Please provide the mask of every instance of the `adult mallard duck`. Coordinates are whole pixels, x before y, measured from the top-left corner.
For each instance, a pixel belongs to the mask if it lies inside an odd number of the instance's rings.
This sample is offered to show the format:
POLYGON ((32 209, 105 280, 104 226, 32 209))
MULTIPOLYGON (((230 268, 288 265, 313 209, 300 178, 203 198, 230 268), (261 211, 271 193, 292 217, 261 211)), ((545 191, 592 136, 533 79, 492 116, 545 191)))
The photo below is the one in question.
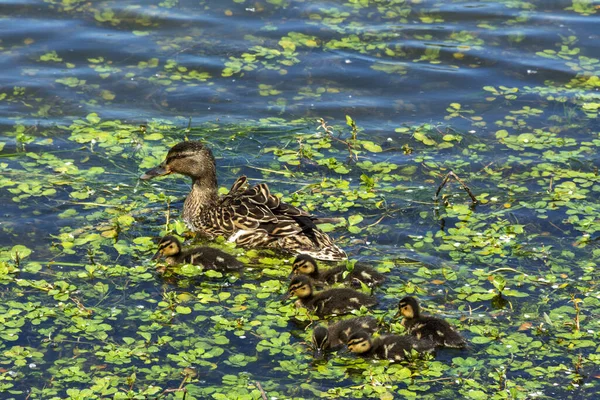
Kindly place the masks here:
POLYGON ((361 331, 365 331, 371 334, 377 330, 378 324, 375 318, 367 316, 355 317, 339 321, 326 327, 322 325, 317 326, 313 331, 313 344, 316 358, 328 350, 334 349, 347 343, 349 337, 356 332, 361 331))
POLYGON ((263 183, 250 188, 245 176, 238 178, 227 195, 218 196, 215 160, 210 149, 198 141, 180 142, 170 149, 165 159, 159 166, 144 173, 139 179, 146 180, 173 173, 185 175, 192 179, 192 188, 184 203, 183 212, 183 219, 189 228, 200 233, 209 238, 221 235, 241 246, 252 247, 273 247, 300 254, 309 254, 317 259, 328 260, 341 260, 346 258, 346 253, 332 242, 330 237, 319 229, 316 224, 327 221, 315 217, 300 209, 284 203, 277 197, 271 194, 267 185, 263 183))
POLYGON ((337 266, 324 271, 320 271, 314 258, 307 254, 301 254, 295 258, 292 267, 292 273, 297 275, 300 274, 307 275, 317 283, 325 283, 330 285, 341 282, 348 282, 350 283, 361 282, 370 287, 378 285, 385 281, 385 276, 367 265, 358 262, 354 264, 354 268, 350 271, 343 265, 337 266), (347 271, 348 273, 344 276, 347 271))
POLYGON ((287 296, 284 296, 284 300, 292 296, 298 297, 300 305, 314 311, 317 316, 321 317, 329 315, 339 315, 348 313, 363 306, 368 307, 375 305, 377 303, 376 299, 365 294, 352 289, 344 288, 339 288, 331 289, 315 293, 311 279, 307 276, 303 275, 295 275, 289 284, 287 296))
POLYGON ((237 270, 243 268, 244 264, 239 261, 233 256, 218 249, 206 246, 183 249, 181 243, 176 237, 168 235, 161 239, 158 250, 152 258, 152 260, 164 257, 168 265, 189 264, 201 265, 206 269, 222 271, 237 270))
POLYGON ((420 340, 424 339, 433 341, 439 347, 465 348, 467 344, 466 340, 446 321, 437 317, 421 315, 418 301, 413 297, 407 296, 400 300, 398 306, 399 310, 395 317, 402 315, 404 318, 402 323, 406 328, 408 333, 420 340))
POLYGON ((408 354, 415 350, 420 353, 426 353, 434 350, 435 344, 429 340, 418 340, 412 336, 388 335, 372 339, 369 333, 365 331, 357 331, 348 338, 347 345, 350 351, 363 357, 396 361, 400 361, 406 359, 408 354))

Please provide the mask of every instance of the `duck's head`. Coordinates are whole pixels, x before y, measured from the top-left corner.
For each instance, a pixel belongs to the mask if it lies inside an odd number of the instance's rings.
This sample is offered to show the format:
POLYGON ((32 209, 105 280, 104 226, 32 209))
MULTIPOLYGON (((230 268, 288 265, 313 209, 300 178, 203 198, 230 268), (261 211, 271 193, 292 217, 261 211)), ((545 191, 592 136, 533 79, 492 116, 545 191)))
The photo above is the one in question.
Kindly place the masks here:
POLYGON ((176 237, 168 235, 162 238, 159 243, 157 251, 152 258, 154 260, 160 257, 168 257, 175 256, 181 252, 182 245, 180 241, 176 237))
POLYGON ((366 331, 362 330, 358 330, 351 335, 348 339, 347 344, 348 350, 354 353, 361 354, 366 352, 370 350, 372 345, 370 335, 366 331))
POLYGON ((312 284, 310 278, 304 275, 295 275, 292 279, 288 287, 287 293, 282 300, 286 300, 291 297, 295 296, 301 299, 306 298, 311 296, 313 291, 312 284))
POLYGON ((214 157, 210 149, 201 143, 196 141, 190 141, 186 142, 182 142, 172 147, 169 151, 164 161, 158 166, 145 172, 140 178, 142 180, 148 180, 160 176, 176 173, 188 176, 194 180, 201 179, 207 179, 216 185, 216 170, 214 157))
POLYGON ((295 275, 311 275, 318 274, 318 268, 317 264, 315 260, 312 256, 305 254, 299 254, 295 259, 292 266, 292 273, 295 275))
POLYGON ((328 347, 329 331, 325 326, 319 325, 313 331, 313 344, 315 353, 314 354, 315 357, 322 357, 324 350, 328 347))
POLYGON ((418 301, 414 297, 408 296, 401 299, 398 304, 398 312, 395 317, 402 316, 407 319, 418 318, 420 314, 420 311, 418 301))

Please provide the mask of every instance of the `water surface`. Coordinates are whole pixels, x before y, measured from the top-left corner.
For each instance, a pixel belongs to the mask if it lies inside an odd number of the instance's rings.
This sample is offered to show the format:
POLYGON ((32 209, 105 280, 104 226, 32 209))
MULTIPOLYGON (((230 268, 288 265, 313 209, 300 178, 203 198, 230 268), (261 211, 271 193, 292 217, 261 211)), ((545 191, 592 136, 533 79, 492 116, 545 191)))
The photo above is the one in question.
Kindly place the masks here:
POLYGON ((268 398, 590 398, 598 396, 598 315, 600 311, 597 260, 600 78, 597 4, 587 1, 215 1, 33 1, 2 1, 3 17, 0 26, 0 172, 2 286, 0 368, 2 398, 155 398, 207 398, 262 398, 262 389, 268 398), (380 303, 374 312, 395 333, 403 332, 400 323, 390 321, 399 298, 409 293, 420 297, 428 312, 449 318, 472 343, 467 351, 440 350, 433 359, 394 365, 341 355, 318 361, 311 359, 309 319, 303 311, 278 301, 286 289, 292 256, 217 245, 238 256, 251 267, 241 276, 210 276, 189 268, 161 276, 150 258, 156 248, 153 239, 170 231, 185 233, 178 218, 189 183, 175 176, 142 184, 137 176, 161 161, 169 147, 183 139, 204 140, 217 156, 219 182, 224 191, 243 173, 254 183, 266 181, 283 199, 317 214, 341 217, 350 222, 328 229, 352 258, 370 262, 390 278, 375 294, 380 303), (451 180, 436 203, 432 196, 450 169, 459 176, 479 200, 474 207, 458 181, 451 180), (320 118, 332 127, 333 140, 320 129, 320 118), (357 122, 356 141, 346 116, 357 122))

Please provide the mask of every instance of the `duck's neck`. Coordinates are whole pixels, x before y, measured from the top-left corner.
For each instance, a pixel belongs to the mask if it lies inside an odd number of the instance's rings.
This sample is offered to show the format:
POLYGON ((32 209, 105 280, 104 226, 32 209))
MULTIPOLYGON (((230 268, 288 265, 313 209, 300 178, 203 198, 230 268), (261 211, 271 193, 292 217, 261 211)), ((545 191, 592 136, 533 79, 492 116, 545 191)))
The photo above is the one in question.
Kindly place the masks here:
POLYGON ((207 176, 206 176, 193 179, 191 190, 184 203, 183 218, 191 226, 190 222, 202 212, 207 207, 213 205, 218 201, 217 182, 215 177, 207 176))
POLYGON ((167 264, 173 266, 173 265, 178 265, 176 257, 171 256, 167 256, 166 258, 165 256, 165 262, 166 260, 167 264))
POLYGON ((415 319, 420 318, 420 309, 419 305, 418 305, 413 308, 413 315, 412 319, 415 319))

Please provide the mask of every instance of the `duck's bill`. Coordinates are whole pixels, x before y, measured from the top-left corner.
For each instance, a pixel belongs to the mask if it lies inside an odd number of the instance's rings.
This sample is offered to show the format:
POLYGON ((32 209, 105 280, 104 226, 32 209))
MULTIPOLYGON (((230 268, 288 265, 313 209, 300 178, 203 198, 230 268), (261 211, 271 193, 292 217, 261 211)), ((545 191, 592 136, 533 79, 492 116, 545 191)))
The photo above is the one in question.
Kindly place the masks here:
POLYGON ((282 297, 281 296, 280 302, 282 302, 282 303, 287 301, 292 295, 290 292, 285 293, 282 297))
POLYGON ((344 347, 338 350, 337 353, 338 356, 342 356, 346 357, 350 355, 351 353, 350 349, 346 346, 344 346, 344 347))
POLYGON ((160 165, 159 166, 147 171, 142 175, 140 177, 141 180, 149 180, 156 177, 166 175, 170 173, 171 172, 164 167, 164 166, 160 165))
POLYGON ((151 259, 151 260, 155 260, 159 258, 161 255, 160 250, 156 252, 151 259))
POLYGON ((321 348, 317 348, 313 350, 313 358, 317 359, 321 359, 325 357, 325 353, 321 348))

